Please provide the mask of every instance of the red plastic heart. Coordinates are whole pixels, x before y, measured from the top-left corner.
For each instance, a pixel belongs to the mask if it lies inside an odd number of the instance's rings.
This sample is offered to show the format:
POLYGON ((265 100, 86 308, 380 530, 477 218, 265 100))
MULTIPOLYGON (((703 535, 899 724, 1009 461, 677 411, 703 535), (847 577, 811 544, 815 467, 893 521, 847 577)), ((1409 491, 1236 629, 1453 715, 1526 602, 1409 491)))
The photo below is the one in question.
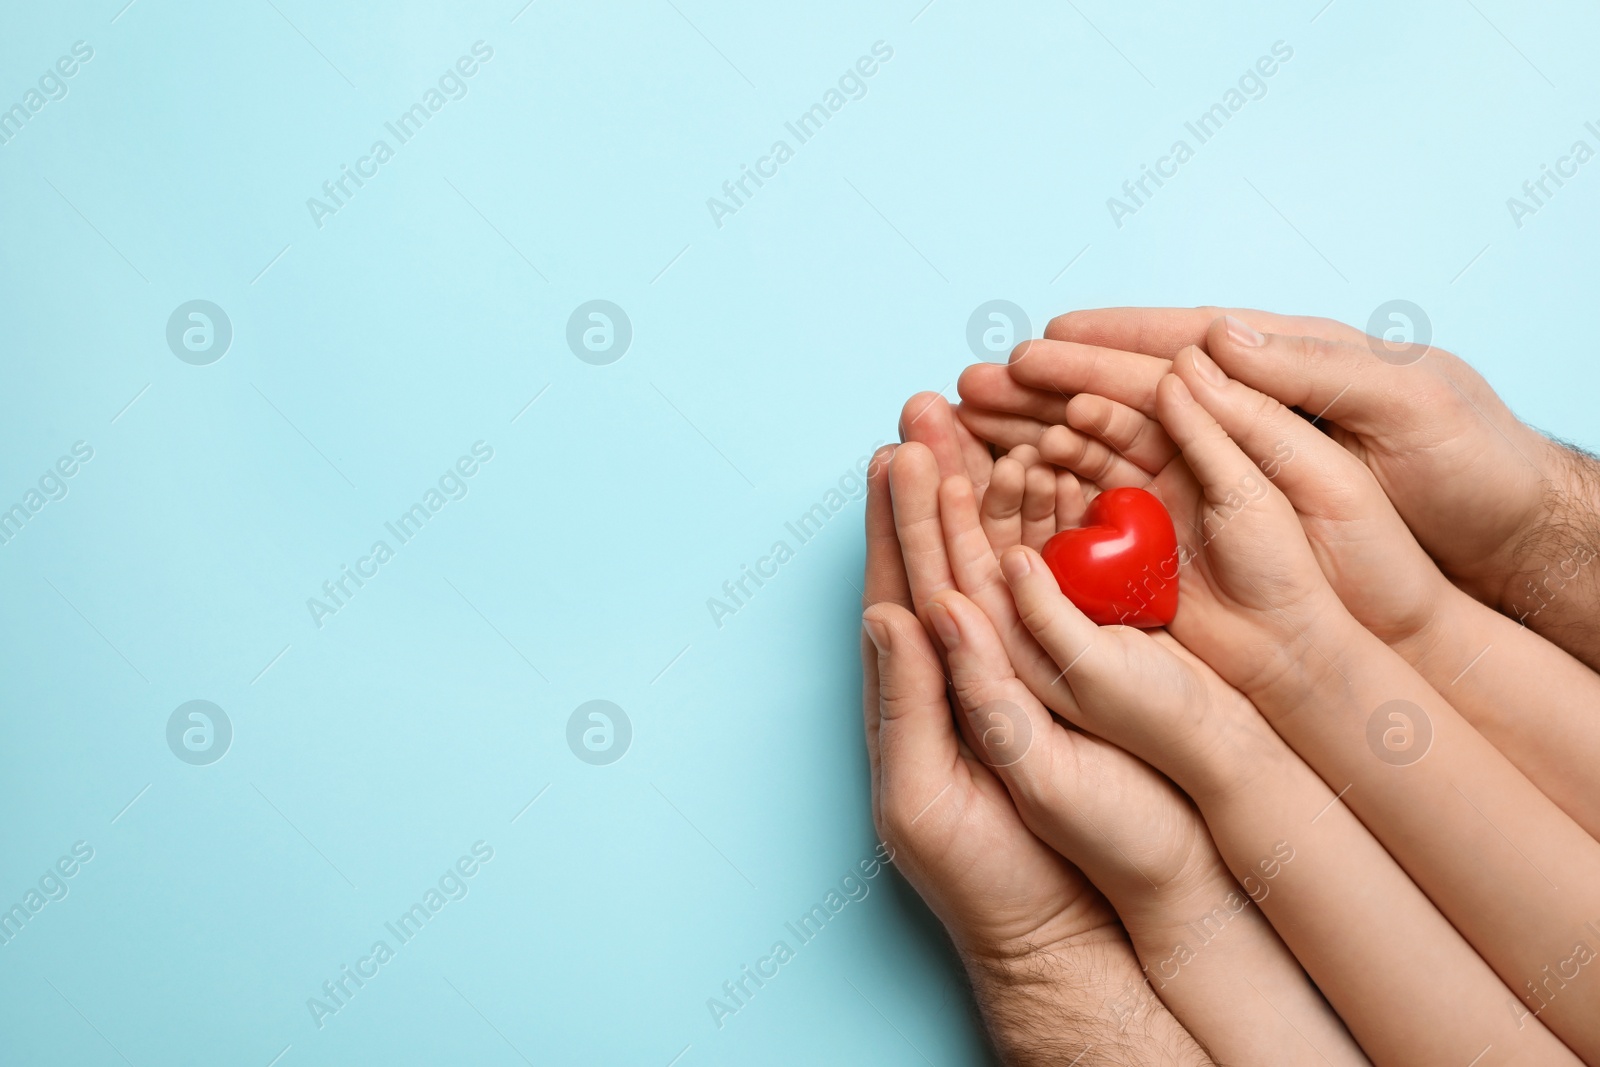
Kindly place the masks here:
POLYGON ((1178 558, 1175 532, 1171 517, 1159 499, 1143 489, 1124 487, 1101 492, 1088 506, 1082 527, 1058 532, 1047 541, 1040 553, 1066 596, 1093 621, 1101 625, 1119 624, 1147 628, 1169 625, 1176 613, 1178 600, 1178 558))

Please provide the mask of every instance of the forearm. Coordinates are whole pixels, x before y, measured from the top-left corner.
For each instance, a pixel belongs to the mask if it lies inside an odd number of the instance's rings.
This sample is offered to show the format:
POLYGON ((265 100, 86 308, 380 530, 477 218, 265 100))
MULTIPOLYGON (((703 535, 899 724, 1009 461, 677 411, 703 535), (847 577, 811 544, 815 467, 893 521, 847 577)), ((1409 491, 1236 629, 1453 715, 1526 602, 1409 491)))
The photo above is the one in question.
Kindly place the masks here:
POLYGON ((1268 918, 1376 1064, 1467 1064, 1489 1044, 1495 1049, 1479 1066, 1520 1062, 1565 1062, 1558 1044, 1537 1022, 1514 1018, 1511 993, 1349 809, 1291 750, 1280 744, 1280 754, 1261 762, 1256 773, 1229 792, 1195 795, 1220 852, 1237 879, 1268 918))
POLYGON ((1221 1062, 1233 1065, 1300 1065, 1322 1067, 1369 1064, 1365 1055, 1255 903, 1213 852, 1205 870, 1178 891, 1146 895, 1152 899, 1126 903, 1113 899, 1154 990, 1171 1012, 1221 1062))
POLYGON ((1001 1062, 1011 1067, 1118 1067, 1130 1063, 1183 1067, 1207 1067, 1214 1062, 1163 1006, 1150 989, 1123 930, 1107 926, 1064 945, 1003 959, 962 953, 977 1002, 1001 1062))
POLYGON ((1520 624, 1482 605, 1463 592, 1452 590, 1444 599, 1427 629, 1391 646, 1486 739, 1593 838, 1600 839, 1600 791, 1593 789, 1593 771, 1600 759, 1600 677, 1568 653, 1520 624))
POLYGON ((1586 925, 1600 917, 1600 846, 1542 794, 1394 652, 1343 612, 1327 612, 1308 629, 1301 670, 1287 675, 1276 691, 1251 694, 1281 736, 1331 785, 1344 791, 1344 802, 1501 978, 1558 1035, 1581 1054, 1600 1058, 1600 973, 1572 969, 1544 995, 1537 991, 1551 969, 1562 969, 1586 925))

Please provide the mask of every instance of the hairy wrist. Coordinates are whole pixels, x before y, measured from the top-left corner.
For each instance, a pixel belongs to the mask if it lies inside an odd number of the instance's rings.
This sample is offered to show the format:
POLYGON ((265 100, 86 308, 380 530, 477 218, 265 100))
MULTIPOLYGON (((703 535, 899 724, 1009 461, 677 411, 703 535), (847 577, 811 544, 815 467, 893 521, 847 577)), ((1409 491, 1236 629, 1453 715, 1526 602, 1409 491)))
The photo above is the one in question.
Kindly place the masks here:
POLYGON ((1166 1064, 1198 1067, 1212 1063, 1191 1036, 1168 1013, 1149 986, 1122 927, 1108 925, 1064 942, 1036 949, 963 954, 980 1012, 1001 1062, 1012 1067, 1074 1063, 1077 1067, 1131 1063, 1166 1064))
POLYGON ((1513 569, 1490 602, 1508 615, 1556 641, 1593 664, 1600 641, 1600 626, 1594 622, 1600 602, 1600 459, 1552 440, 1546 449, 1545 484, 1541 506, 1535 518, 1522 528, 1512 553, 1513 569))

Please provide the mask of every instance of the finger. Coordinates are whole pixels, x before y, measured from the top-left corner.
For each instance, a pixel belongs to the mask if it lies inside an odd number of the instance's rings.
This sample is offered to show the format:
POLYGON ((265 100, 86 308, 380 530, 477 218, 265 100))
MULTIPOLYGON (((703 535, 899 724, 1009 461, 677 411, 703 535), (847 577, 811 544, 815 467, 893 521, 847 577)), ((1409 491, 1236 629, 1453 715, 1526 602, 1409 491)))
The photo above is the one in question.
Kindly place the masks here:
POLYGON ((991 478, 995 457, 989 442, 978 437, 955 415, 952 407, 950 417, 952 431, 958 441, 965 460, 965 471, 981 498, 991 478))
MULTIPOLYGON (((1016 386, 1030 388, 1036 396, 1056 395, 1064 397, 1080 393, 1093 393, 1153 414, 1155 385, 1169 367, 1166 359, 1140 352, 1053 340, 1030 341, 1014 351, 1007 369, 1016 386)), ((991 405, 1003 410, 1017 410, 1004 403, 991 405)))
MULTIPOLYGON (((981 590, 1000 581, 996 553, 983 529, 978 503, 970 483, 964 476, 957 476, 943 480, 938 490, 938 510, 946 555, 953 579, 953 587, 970 597, 980 594, 981 590)), ((1017 526, 1020 534, 1020 512, 1017 526)))
POLYGON ((1027 469, 1021 519, 1021 543, 1038 550, 1056 531, 1055 521, 1056 511, 1056 476, 1053 468, 1043 463, 1038 463, 1027 469))
POLYGON ((951 688, 961 711, 962 733, 971 749, 1015 793, 1030 797, 1039 795, 1048 775, 1047 738, 1056 728, 1050 714, 1017 677, 998 635, 981 609, 957 591, 942 592, 930 607, 935 631, 951 666, 951 688))
POLYGON ((1073 528, 1081 525, 1088 503, 1083 485, 1075 475, 1068 471, 1056 471, 1056 524, 1058 530, 1073 528))
POLYGON ((1009 457, 1015 460, 1025 468, 1029 468, 1041 462, 1042 458, 1037 448, 1031 444, 1022 444, 1012 448, 1006 453, 1009 457))
POLYGON ((1058 669, 1019 619, 1014 599, 1000 571, 995 552, 982 533, 972 491, 964 478, 947 479, 940 487, 939 512, 957 589, 981 608, 1001 640, 1013 669, 1037 697, 1059 712, 1073 704, 1070 690, 1060 682, 1058 669))
POLYGON ((982 498, 980 510, 980 523, 993 553, 1022 542, 1022 506, 1028 469, 1016 459, 1008 455, 995 463, 990 483, 982 498))
POLYGON ((1198 403, 1206 409, 1236 444, 1303 514, 1323 511, 1322 503, 1334 499, 1347 503, 1365 488, 1381 492, 1367 467, 1347 450, 1277 400, 1227 376, 1215 362, 1199 351, 1191 351, 1188 358, 1175 361, 1174 368, 1198 403))
POLYGON ((1059 389, 1048 384, 1033 386, 1021 384, 1003 364, 981 363, 967 367, 958 379, 957 388, 963 402, 985 410, 1004 412, 1029 417, 1048 424, 1062 422, 1071 390, 1059 389))
MULTIPOLYGON (((1232 507, 1247 489, 1253 495, 1263 492, 1269 496, 1277 491, 1268 483, 1264 484, 1255 465, 1240 449, 1207 410, 1196 402, 1181 376, 1172 374, 1163 380, 1158 392, 1158 405, 1163 426, 1181 450, 1186 461, 1210 504, 1215 507, 1232 507)), ((1173 365, 1186 364, 1202 353, 1192 346, 1180 352, 1173 365)))
POLYGON ((1013 597, 1019 618, 1056 665, 1068 686, 1076 686, 1074 671, 1081 677, 1095 668, 1091 653, 1099 637, 1100 629, 1063 595, 1055 578, 1038 553, 1026 548, 1015 548, 1004 553, 999 564, 1002 575, 1013 597))
MULTIPOLYGON (((867 468, 866 535, 866 555, 863 585, 863 610, 881 602, 907 608, 912 603, 894 520, 888 482, 889 466, 895 446, 886 446, 876 452, 867 468)), ((863 702, 865 737, 871 781, 874 820, 879 816, 880 778, 879 713, 880 687, 877 646, 865 617, 860 643, 863 669, 863 702)))
POLYGON ((863 626, 872 637, 876 648, 878 740, 881 764, 876 810, 890 808, 922 812, 948 785, 959 754, 958 736, 947 698, 947 687, 935 650, 924 628, 907 609, 883 602, 866 610, 863 626))
MULTIPOLYGON (((1148 473, 1157 474, 1177 453, 1176 447, 1157 421, 1132 407, 1095 394, 1084 393, 1074 397, 1067 410, 1067 423, 1074 428, 1097 436, 1117 452, 1148 473)), ((1171 363, 1163 363, 1170 369, 1171 363)))
POLYGON ((1049 427, 1039 438, 1038 447, 1044 461, 1068 470, 1103 489, 1125 486, 1146 487, 1152 480, 1150 474, 1103 442, 1083 432, 1064 425, 1049 427))
POLYGON ((889 484, 889 472, 896 446, 884 446, 874 454, 867 471, 866 534, 866 563, 864 575, 863 608, 887 600, 908 608, 913 604, 895 522, 889 484))
POLYGON ((1379 431, 1396 426, 1396 420, 1413 421, 1425 396, 1423 390, 1436 385, 1432 376, 1376 358, 1373 346, 1384 344, 1360 334, 1353 340, 1336 340, 1313 336, 1262 332, 1232 316, 1219 318, 1209 325, 1205 343, 1216 362, 1229 375, 1289 406, 1301 408, 1314 418, 1327 418, 1355 432, 1379 431))
POLYGON ((964 472, 981 491, 991 476, 993 457, 987 444, 955 417, 952 405, 939 393, 923 392, 912 397, 903 408, 901 419, 901 431, 903 440, 921 442, 931 449, 938 461, 941 477, 964 472))
MULTIPOLYGON (((1164 631, 1135 631, 1125 627, 1096 625, 1062 593, 1056 579, 1037 552, 1021 548, 1006 551, 1000 565, 1021 619, 1057 670, 1050 694, 1066 688, 1072 698, 1059 706, 1051 699, 1050 706, 1077 728, 1120 747, 1166 772, 1181 774, 1186 766, 1207 775, 1216 769, 1213 731, 1219 729, 1238 737, 1235 729, 1216 717, 1204 679, 1213 674, 1185 651, 1176 657, 1154 647, 1179 648, 1164 631)), ((1034 692, 1045 692, 1018 667, 1018 673, 1034 692)))
MULTIPOLYGON (((1007 648, 979 607, 958 593, 943 593, 934 604, 935 630, 951 665, 952 690, 959 709, 962 736, 1006 787, 1029 829, 1057 851, 1098 878, 1101 888, 1156 889, 1159 885, 1134 857, 1152 854, 1150 833, 1175 818, 1198 829, 1198 816, 1172 784, 1125 749, 1081 731, 1061 728, 1007 659, 1007 648)), ((1193 856, 1172 856, 1150 870, 1165 884, 1193 856)))
POLYGON ((1204 344, 1212 321, 1228 313, 1265 332, 1324 338, 1329 340, 1361 343, 1364 337, 1360 331, 1333 320, 1314 317, 1278 315, 1254 310, 1199 307, 1195 308, 1104 308, 1069 312, 1050 321, 1044 332, 1047 339, 1120 349, 1170 359, 1185 346, 1204 344))
POLYGON ((992 443, 1003 450, 1010 450, 1024 444, 1035 444, 1046 428, 1046 424, 1028 417, 976 407, 965 402, 955 409, 959 420, 975 437, 992 443))
POLYGON ((890 464, 890 481, 894 518, 909 583, 912 603, 926 624, 925 606, 937 592, 954 587, 939 520, 938 501, 940 477, 936 459, 930 449, 921 443, 914 442, 899 446, 890 464))

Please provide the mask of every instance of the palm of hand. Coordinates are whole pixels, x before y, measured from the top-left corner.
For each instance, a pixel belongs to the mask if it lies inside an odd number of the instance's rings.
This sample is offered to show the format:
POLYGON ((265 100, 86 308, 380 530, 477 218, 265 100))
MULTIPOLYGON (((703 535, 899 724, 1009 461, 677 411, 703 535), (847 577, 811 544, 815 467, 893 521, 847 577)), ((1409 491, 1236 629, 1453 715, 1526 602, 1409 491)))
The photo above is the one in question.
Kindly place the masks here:
POLYGON ((969 931, 980 945, 1046 948, 1120 922, 1111 908, 1080 871, 1038 839, 1026 826, 1005 786, 964 745, 945 792, 914 818, 915 847, 896 852, 895 863, 909 867, 917 885, 936 888, 928 894, 930 905, 950 929, 969 931))
POLYGON ((1289 505, 1262 475, 1246 474, 1215 503, 1208 499, 1185 459, 1178 454, 1156 473, 1148 489, 1163 501, 1173 519, 1179 546, 1179 608, 1169 630, 1176 639, 1213 667, 1230 684, 1246 690, 1279 663, 1285 649, 1298 646, 1303 635, 1335 598, 1289 505))

